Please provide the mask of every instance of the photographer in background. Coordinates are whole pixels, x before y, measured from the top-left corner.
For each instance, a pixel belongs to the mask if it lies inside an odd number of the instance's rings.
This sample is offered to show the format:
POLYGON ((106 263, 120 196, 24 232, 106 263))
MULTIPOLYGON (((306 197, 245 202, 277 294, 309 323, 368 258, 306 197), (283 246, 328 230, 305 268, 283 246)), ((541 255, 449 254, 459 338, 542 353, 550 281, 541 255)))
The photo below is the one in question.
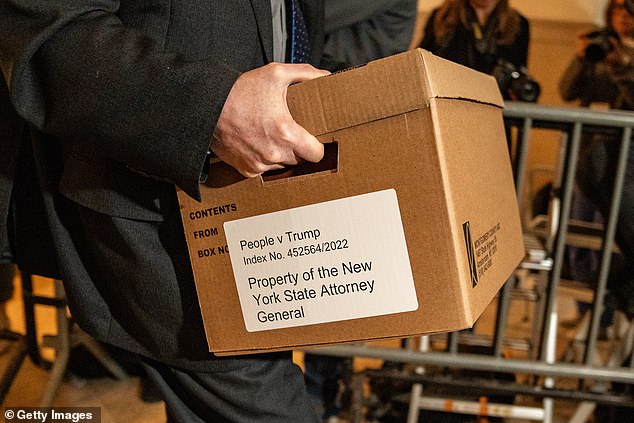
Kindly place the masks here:
MULTIPOLYGON (((631 0, 610 0, 606 9, 606 27, 598 31, 583 34, 577 37, 575 55, 559 82, 560 95, 566 101, 579 100, 581 106, 589 106, 595 103, 607 103, 611 109, 634 110, 634 12, 631 0)), ((603 135, 586 135, 582 140, 578 166, 577 182, 580 192, 575 193, 576 198, 570 217, 589 213, 596 207, 605 218, 609 210, 616 166, 621 142, 603 135)), ((613 300, 609 302, 625 313, 630 319, 634 317, 634 150, 630 148, 616 232, 616 241, 622 253, 621 261, 612 266, 607 284, 613 300)), ((572 270, 583 263, 570 263, 572 270)))
POLYGON ((608 103, 611 108, 630 110, 634 109, 634 15, 627 9, 625 0, 610 0, 606 10, 605 21, 607 26, 601 30, 579 35, 576 41, 576 54, 560 80, 559 87, 562 98, 567 101, 580 100, 581 106, 588 106, 592 103, 599 102, 608 103))
MULTIPOLYGON (((580 35, 576 41, 576 54, 560 80, 560 94, 566 101, 579 100, 582 106, 589 106, 593 103, 607 103, 611 109, 634 110, 634 0, 609 0, 605 17, 606 27, 602 30, 580 35)), ((610 270, 608 281, 608 309, 614 307, 622 311, 630 319, 634 319, 634 148, 629 149, 615 238, 621 252, 620 260, 610 270)), ((605 218, 609 210, 612 189, 615 182, 615 171, 621 144, 612 137, 596 135, 583 137, 578 164, 577 183, 582 195, 589 200, 591 207, 596 207, 605 218)), ((614 423, 631 420, 631 409, 600 404, 595 411, 595 421, 614 423)))
POLYGON ((539 85, 530 78, 526 69, 529 43, 529 21, 516 10, 510 7, 508 0, 445 0, 441 6, 433 10, 425 25, 424 34, 420 47, 439 56, 479 71, 496 76, 504 98, 508 100, 536 101, 539 94, 539 85), (512 82, 520 78, 519 91, 513 90, 512 82))

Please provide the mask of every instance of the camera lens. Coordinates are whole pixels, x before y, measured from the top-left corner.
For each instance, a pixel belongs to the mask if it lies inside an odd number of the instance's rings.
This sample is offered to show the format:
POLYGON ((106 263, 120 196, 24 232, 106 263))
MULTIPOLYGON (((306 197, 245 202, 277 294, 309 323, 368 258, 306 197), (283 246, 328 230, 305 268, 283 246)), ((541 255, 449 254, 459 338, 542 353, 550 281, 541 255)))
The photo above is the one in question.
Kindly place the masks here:
POLYGON ((537 82, 532 80, 529 78, 524 76, 513 81, 510 89, 514 93, 518 100, 526 102, 535 102, 537 101, 541 91, 541 87, 537 82))
POLYGON ((585 59, 591 62, 597 62, 602 61, 613 48, 611 38, 613 37, 619 39, 617 34, 607 30, 593 32, 588 34, 589 43, 585 50, 585 59))
POLYGON ((598 62, 604 59, 608 53, 604 47, 601 43, 591 43, 586 47, 585 52, 585 57, 588 61, 593 62, 598 62))

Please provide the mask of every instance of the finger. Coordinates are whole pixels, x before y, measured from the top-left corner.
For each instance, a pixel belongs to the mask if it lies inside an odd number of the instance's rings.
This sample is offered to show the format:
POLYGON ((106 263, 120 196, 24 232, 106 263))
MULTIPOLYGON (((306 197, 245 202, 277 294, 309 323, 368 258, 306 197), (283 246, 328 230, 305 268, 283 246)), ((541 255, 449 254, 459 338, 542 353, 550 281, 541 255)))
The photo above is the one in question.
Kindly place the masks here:
POLYGON ((324 145, 318 141, 317 138, 312 135, 305 130, 301 126, 297 125, 300 129, 297 143, 295 144, 294 151, 295 155, 305 160, 312 162, 319 162, 324 156, 324 145))
MULTIPOLYGON (((277 164, 263 165, 256 170, 252 169, 247 170, 247 169, 238 170, 242 175, 248 178, 256 177, 270 171, 277 171, 285 168, 292 163, 286 164, 281 164, 277 164)), ((296 159, 294 164, 297 164, 298 162, 296 159)))
POLYGON ((285 166, 293 166, 299 164, 299 163, 304 160, 296 154, 295 151, 291 151, 285 158, 278 163, 280 165, 284 167, 285 166))
POLYGON ((326 70, 318 69, 308 64, 286 64, 285 67, 287 71, 286 75, 286 79, 285 83, 288 84, 309 80, 328 75, 331 73, 326 70))
POLYGON ((262 174, 260 173, 256 173, 240 170, 239 169, 239 173, 246 177, 247 178, 253 178, 258 176, 262 174))

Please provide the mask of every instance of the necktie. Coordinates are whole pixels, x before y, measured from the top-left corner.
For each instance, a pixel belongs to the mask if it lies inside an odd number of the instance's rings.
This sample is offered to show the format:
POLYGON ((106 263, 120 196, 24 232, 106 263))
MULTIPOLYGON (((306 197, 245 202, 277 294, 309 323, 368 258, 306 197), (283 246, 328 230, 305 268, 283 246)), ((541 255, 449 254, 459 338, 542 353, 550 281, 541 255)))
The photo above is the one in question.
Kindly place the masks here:
POLYGON ((290 40, 290 63, 308 63, 310 59, 310 49, 308 33, 307 29, 298 0, 290 0, 290 25, 291 29, 290 40))

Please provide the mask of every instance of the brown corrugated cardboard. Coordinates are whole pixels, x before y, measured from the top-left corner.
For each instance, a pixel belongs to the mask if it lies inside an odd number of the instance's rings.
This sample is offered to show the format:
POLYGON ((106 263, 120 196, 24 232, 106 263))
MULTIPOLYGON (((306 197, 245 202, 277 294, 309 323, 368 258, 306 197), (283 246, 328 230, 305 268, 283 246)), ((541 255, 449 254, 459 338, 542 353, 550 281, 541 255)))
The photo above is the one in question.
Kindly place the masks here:
POLYGON ((201 204, 179 191, 181 211, 210 351, 220 355, 268 351, 456 330, 471 327, 524 255, 520 222, 501 112, 503 103, 493 78, 447 61, 422 50, 415 50, 349 70, 289 87, 288 100, 293 117, 326 145, 327 157, 321 166, 310 166, 273 177, 244 179, 223 162, 210 165, 209 182, 203 186, 201 204))

